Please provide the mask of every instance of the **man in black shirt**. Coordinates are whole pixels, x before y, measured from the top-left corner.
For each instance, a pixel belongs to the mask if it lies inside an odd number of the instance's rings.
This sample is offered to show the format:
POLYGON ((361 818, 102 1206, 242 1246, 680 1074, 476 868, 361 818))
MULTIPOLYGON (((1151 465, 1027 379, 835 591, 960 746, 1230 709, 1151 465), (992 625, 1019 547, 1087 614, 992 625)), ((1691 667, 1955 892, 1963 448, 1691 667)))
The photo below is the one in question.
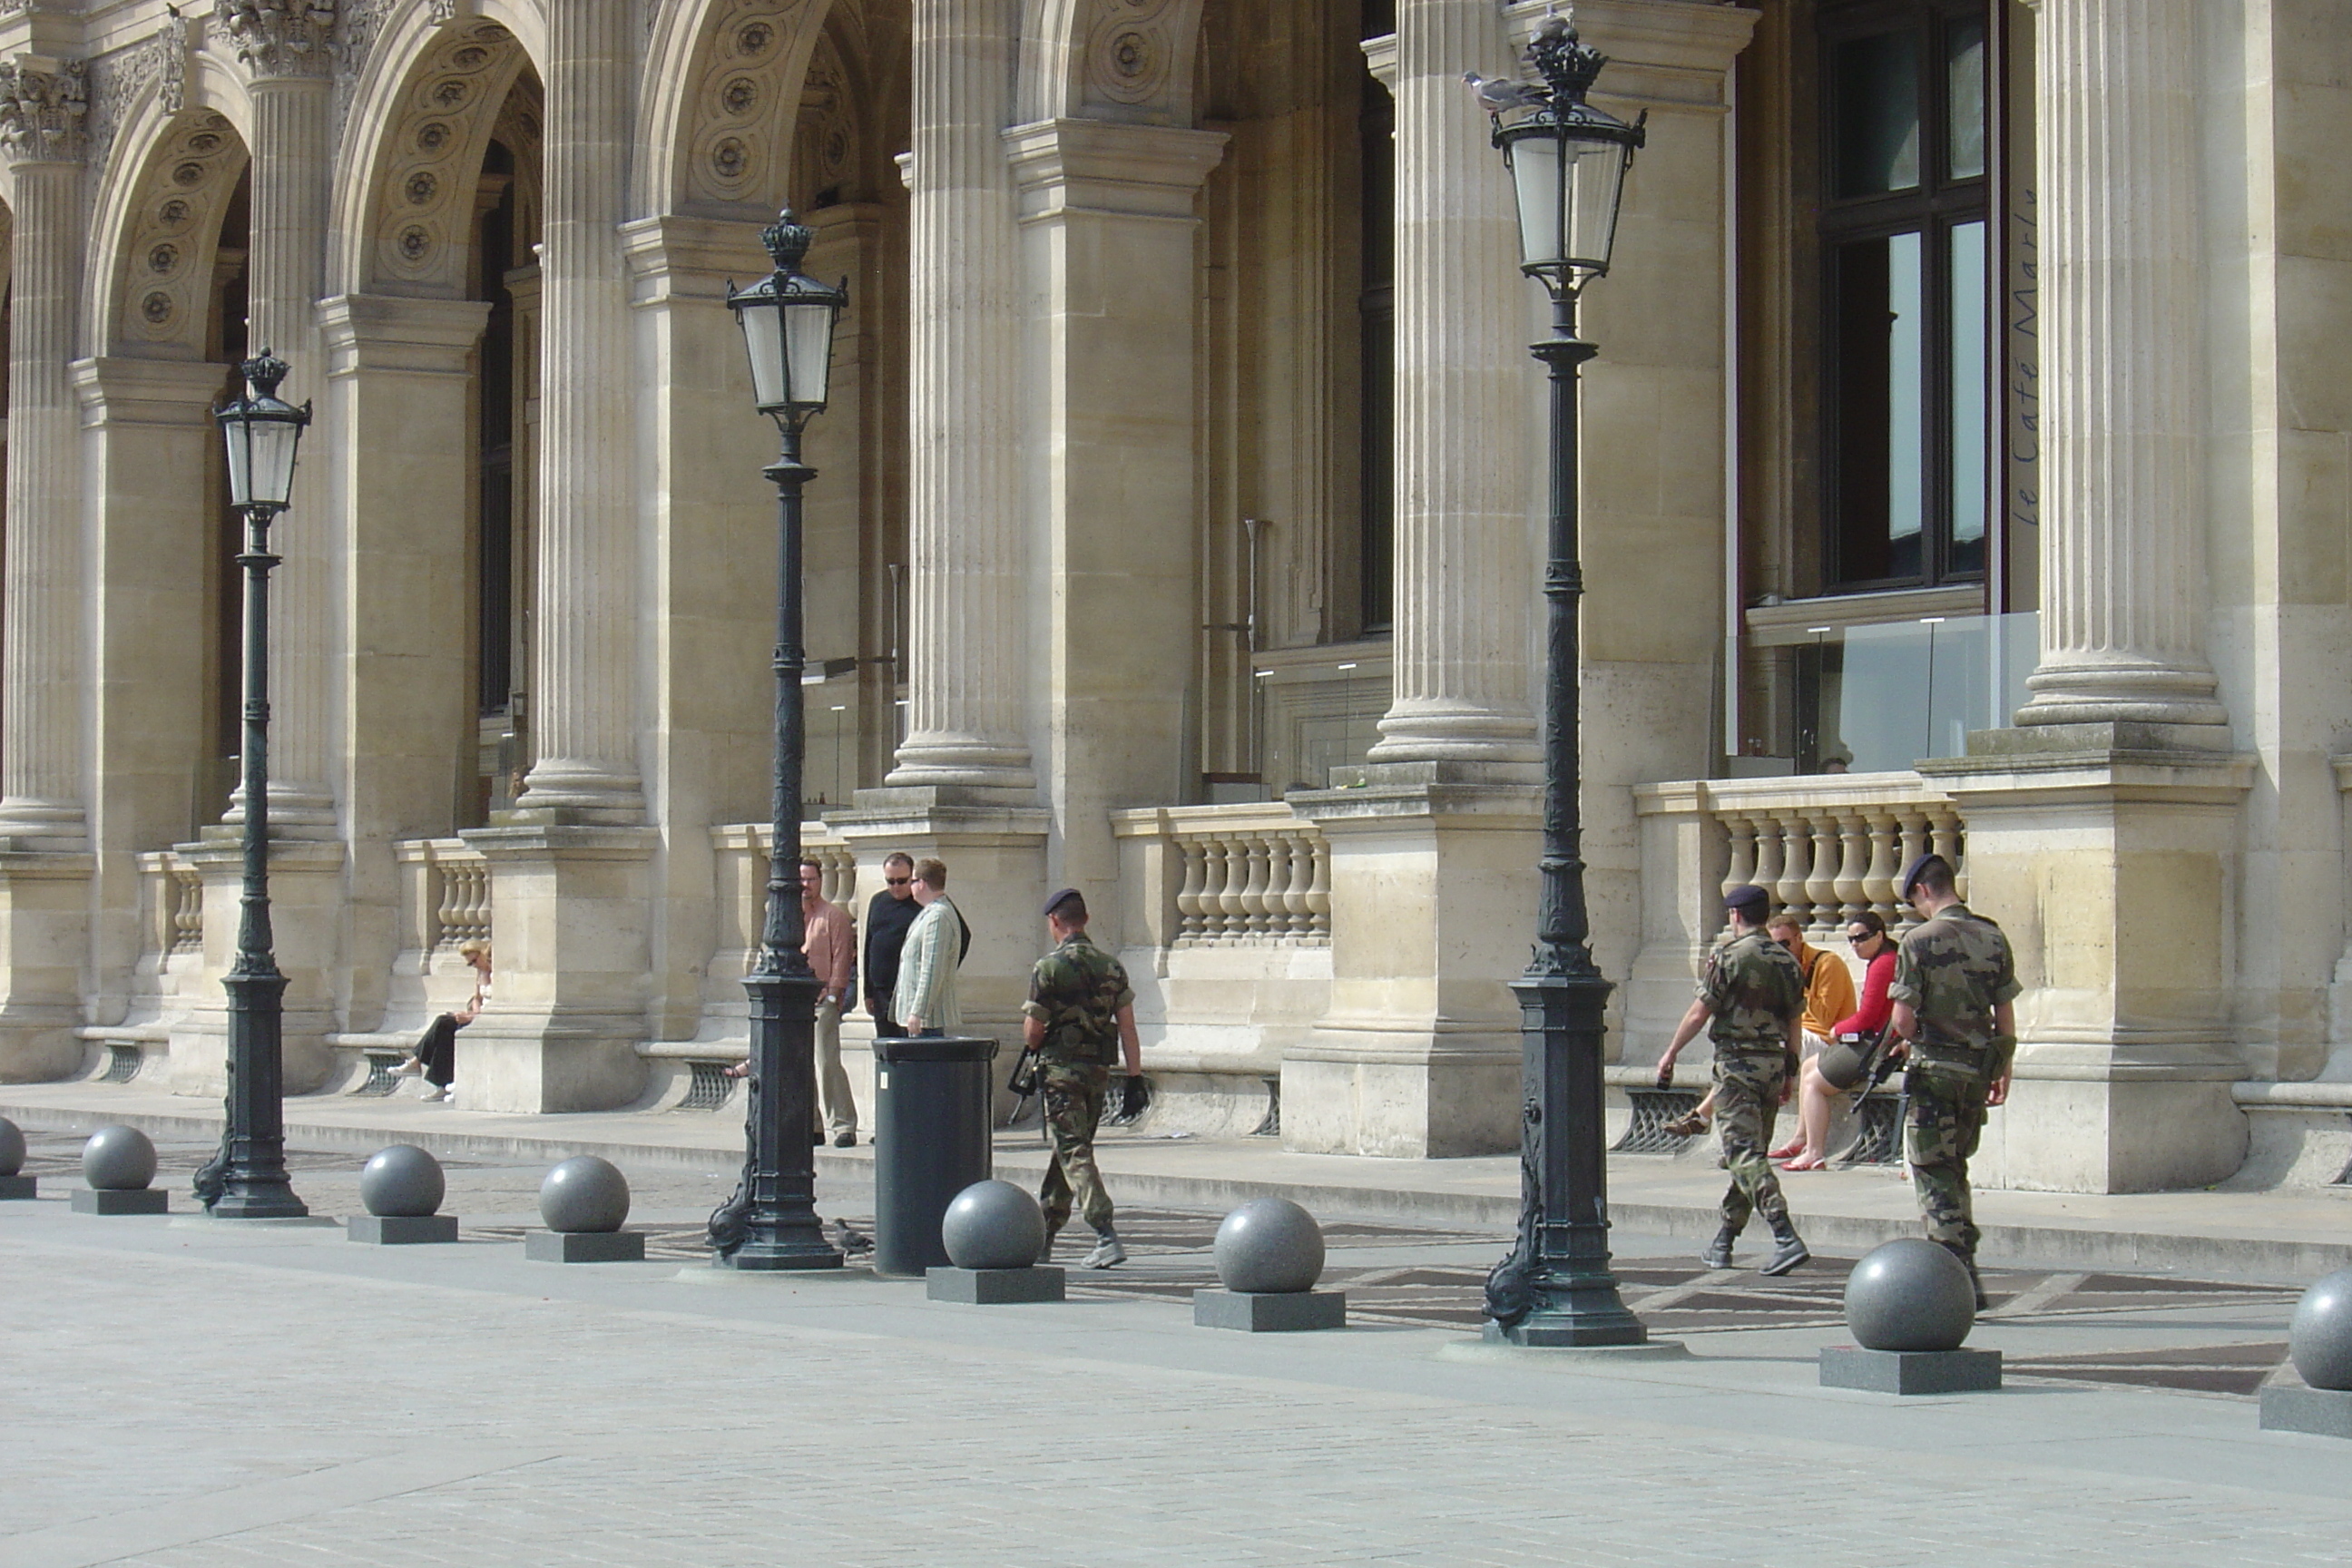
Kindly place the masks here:
POLYGON ((862 979, 866 1007, 878 1037, 899 1037, 906 1033, 901 1024, 890 1013, 903 945, 908 930, 922 910, 912 896, 913 858, 903 852, 893 852, 884 862, 885 889, 871 900, 866 913, 862 979))

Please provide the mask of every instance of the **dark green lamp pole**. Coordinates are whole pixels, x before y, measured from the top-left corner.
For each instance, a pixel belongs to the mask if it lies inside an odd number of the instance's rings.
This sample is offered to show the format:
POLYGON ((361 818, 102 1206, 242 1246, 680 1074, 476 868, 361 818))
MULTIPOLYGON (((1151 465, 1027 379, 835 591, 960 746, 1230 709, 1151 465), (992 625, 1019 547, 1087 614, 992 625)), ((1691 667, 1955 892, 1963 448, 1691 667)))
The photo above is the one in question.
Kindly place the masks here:
POLYGON ((1624 175, 1645 132, 1588 105, 1584 97, 1606 61, 1563 18, 1549 18, 1526 54, 1542 84, 1507 123, 1498 112, 1494 134, 1514 184, 1525 272, 1544 283, 1553 303, 1553 335, 1530 350, 1549 372, 1549 520, 1548 542, 1545 796, 1538 939, 1529 970, 1515 984, 1523 1016, 1523 1208, 1517 1247, 1490 1274, 1486 1291, 1488 1338, 1528 1346, 1609 1346, 1643 1343, 1647 1330, 1622 1302, 1609 1261, 1602 1079, 1605 1004, 1612 988, 1592 959, 1580 847, 1579 608, 1583 588, 1578 548, 1578 369, 1598 351, 1577 335, 1576 305, 1582 287, 1607 272, 1624 175))
POLYGON ((282 1005, 287 979, 275 964, 268 886, 268 575, 280 559, 268 551, 271 521, 289 505, 299 439, 311 416, 309 404, 295 408, 275 395, 289 367, 267 350, 239 366, 247 390, 214 411, 225 437, 232 505, 245 519, 243 629, 242 879, 237 955, 224 984, 228 994, 228 1047, 225 1130, 220 1150, 194 1176, 194 1194, 213 1216, 242 1219, 296 1218, 310 1212, 293 1192, 285 1164, 283 1131, 282 1005))
POLYGON ((814 1100, 814 1016, 821 985, 806 961, 798 877, 802 786, 805 743, 803 696, 803 489, 816 472, 800 460, 801 436, 807 420, 825 408, 835 325, 847 300, 846 290, 799 274, 814 236, 787 208, 761 236, 774 266, 770 277, 728 296, 749 349, 756 406, 774 420, 782 438, 781 455, 762 472, 778 489, 780 534, 771 865, 760 952, 744 983, 750 998, 750 1099, 745 1169, 735 1194, 710 1215, 708 1230, 719 1262, 741 1270, 791 1270, 839 1268, 843 1257, 824 1237, 814 1206, 814 1163, 809 1132, 814 1100))

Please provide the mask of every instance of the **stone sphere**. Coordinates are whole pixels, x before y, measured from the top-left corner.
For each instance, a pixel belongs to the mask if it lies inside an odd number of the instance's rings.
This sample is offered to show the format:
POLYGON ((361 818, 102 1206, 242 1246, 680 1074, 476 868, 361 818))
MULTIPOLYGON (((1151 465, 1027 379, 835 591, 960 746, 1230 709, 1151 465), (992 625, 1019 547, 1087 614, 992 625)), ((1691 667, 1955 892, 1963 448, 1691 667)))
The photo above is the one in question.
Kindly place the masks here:
POLYGON ((1228 1290, 1247 1293, 1294 1293, 1310 1290, 1319 1279, 1325 1260, 1325 1246, 1319 1226, 1308 1210, 1288 1200, 1271 1196, 1248 1200, 1230 1213, 1220 1225, 1213 1243, 1213 1258, 1219 1279, 1228 1290))
POLYGON ((607 1233, 618 1231, 627 1217, 631 1200, 626 1178, 612 1163, 592 1154, 569 1158, 551 1168, 542 1183, 538 1205, 548 1228, 560 1233, 607 1233))
POLYGON ((1963 1344, 1975 1321, 1974 1288, 1965 1265, 1948 1249, 1919 1237, 1893 1240, 1874 1249, 1854 1265, 1844 1288, 1844 1314, 1848 1327, 1861 1346, 1885 1352, 1935 1352, 1955 1350, 1963 1344))
POLYGON ((20 1173, 26 1155, 26 1142, 21 1131, 13 1121, 0 1117, 0 1176, 14 1176, 20 1173))
POLYGON ((2290 1359, 2305 1384, 2315 1390, 2352 1391, 2352 1267, 2326 1276, 2304 1292, 2288 1328, 2290 1359))
POLYGON ((83 1175, 89 1187, 99 1190, 130 1191, 148 1188, 157 1172, 157 1152, 148 1136, 137 1129, 121 1125, 109 1125, 95 1131, 86 1143, 82 1158, 83 1175))
POLYGON ((1035 1264, 1046 1242, 1046 1226, 1038 1200, 1024 1188, 992 1178, 971 1184, 952 1198, 941 1220, 942 1243, 952 1265, 968 1270, 1025 1268, 1035 1264))
POLYGON ((370 1215, 379 1216, 425 1216, 435 1215, 446 1194, 446 1179, 437 1160, 428 1152, 409 1144, 387 1146, 369 1158, 359 1177, 360 1198, 370 1215))

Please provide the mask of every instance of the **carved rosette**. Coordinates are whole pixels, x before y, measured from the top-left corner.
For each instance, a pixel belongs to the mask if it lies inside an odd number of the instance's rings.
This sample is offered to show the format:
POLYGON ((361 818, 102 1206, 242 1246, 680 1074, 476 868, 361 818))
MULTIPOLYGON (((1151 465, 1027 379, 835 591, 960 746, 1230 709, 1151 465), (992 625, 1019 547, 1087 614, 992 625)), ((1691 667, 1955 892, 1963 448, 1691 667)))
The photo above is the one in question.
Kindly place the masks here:
POLYGON ((202 353, 205 347, 218 222, 247 160, 245 146, 227 121, 211 110, 198 110, 173 130, 156 150, 130 229, 116 334, 121 341, 147 344, 177 344, 202 353))
POLYGON ((393 132, 380 200, 375 263, 378 279, 452 289, 462 287, 474 209, 475 171, 479 170, 484 143, 523 62, 520 45, 498 23, 472 21, 448 28, 419 64, 393 132))
POLYGON ((82 155, 88 103, 87 68, 84 62, 26 55, 0 66, 0 148, 12 162, 73 162, 82 155))
POLYGON ((334 6, 320 0, 217 0, 216 13, 239 59, 257 78, 329 76, 333 67, 334 6))
POLYGON ((780 5, 773 0, 734 0, 715 18, 693 98, 695 120, 688 153, 687 185, 691 197, 704 202, 768 205, 779 199, 779 158, 791 155, 775 132, 786 88, 783 76, 793 52, 789 40, 798 0, 780 5))

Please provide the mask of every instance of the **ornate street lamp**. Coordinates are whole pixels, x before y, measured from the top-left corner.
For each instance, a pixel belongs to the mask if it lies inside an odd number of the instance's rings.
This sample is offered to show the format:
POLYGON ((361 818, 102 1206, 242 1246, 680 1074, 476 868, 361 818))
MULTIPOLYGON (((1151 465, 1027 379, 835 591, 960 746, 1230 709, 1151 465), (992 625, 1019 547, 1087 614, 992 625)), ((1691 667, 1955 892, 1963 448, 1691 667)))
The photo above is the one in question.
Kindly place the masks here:
POLYGON ((1623 1304, 1610 1267, 1602 1105, 1603 1013, 1611 986, 1592 961, 1580 851, 1580 752, 1577 372, 1598 351, 1577 335, 1575 309, 1581 288, 1608 270, 1624 174, 1645 132, 1588 105, 1584 97, 1607 60, 1580 40, 1570 20, 1549 17, 1526 54, 1544 87, 1511 87, 1493 97, 1517 100, 1496 116, 1495 139, 1513 179, 1525 272, 1543 281, 1554 303, 1553 335, 1530 350, 1550 373, 1545 803, 1538 939, 1529 970, 1513 984, 1523 1010, 1523 1208, 1517 1247, 1490 1274, 1486 1291, 1487 1338, 1532 1346, 1638 1345, 1647 1330, 1623 1304))
POLYGON ((709 1216, 709 1236, 720 1262, 740 1269, 773 1270, 839 1268, 843 1257, 824 1237, 814 1206, 814 1165, 809 1134, 814 1099, 814 1014, 821 985, 806 961, 798 877, 802 784, 805 751, 802 596, 803 489, 815 472, 800 460, 801 434, 807 421, 825 407, 835 327, 847 292, 799 273, 814 236, 787 208, 761 237, 774 265, 771 277, 729 295, 750 354, 755 405, 775 421, 782 438, 781 455, 762 472, 778 488, 780 540, 771 864, 760 953, 744 983, 750 998, 750 1100, 745 1171, 735 1194, 709 1216))
POLYGON ((310 1211, 292 1191, 283 1158, 282 1004, 287 980, 275 964, 267 879, 268 832, 268 574, 280 560, 267 546, 270 522, 289 502, 299 442, 312 415, 309 404, 296 408, 276 395, 289 367, 267 350, 238 366, 247 391, 214 410, 225 437, 232 505, 246 520, 246 545, 236 563, 244 569, 241 916, 236 963, 226 978, 229 1027, 225 1130, 220 1150, 194 1176, 194 1194, 216 1218, 300 1218, 310 1211))

